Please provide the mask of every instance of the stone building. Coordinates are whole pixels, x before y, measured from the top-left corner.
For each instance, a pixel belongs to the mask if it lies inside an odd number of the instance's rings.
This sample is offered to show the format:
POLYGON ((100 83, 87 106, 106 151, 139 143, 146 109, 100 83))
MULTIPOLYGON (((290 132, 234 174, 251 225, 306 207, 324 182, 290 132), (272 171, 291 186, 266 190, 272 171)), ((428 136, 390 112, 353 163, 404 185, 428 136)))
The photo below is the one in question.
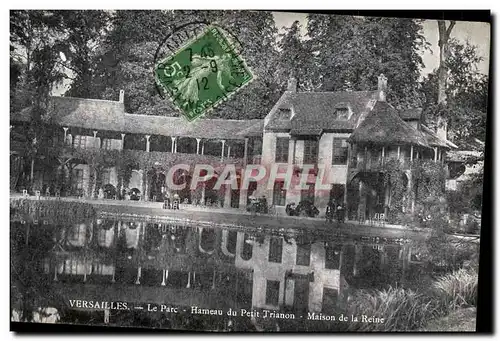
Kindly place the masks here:
MULTIPOLYGON (((391 202, 391 187, 380 180, 389 161, 396 159, 407 173, 404 185, 408 187, 407 208, 413 210, 412 195, 415 190, 410 171, 413 160, 429 160, 446 167, 446 153, 457 146, 441 137, 447 132, 433 132, 422 123, 422 109, 397 110, 386 101, 387 78, 380 74, 377 89, 368 91, 316 92, 298 92, 295 79, 290 80, 287 89, 263 120, 241 120, 201 119, 188 124, 179 117, 155 116, 125 113, 123 90, 118 101, 101 100, 61 97, 53 97, 45 120, 40 122, 48 136, 48 141, 38 141, 25 137, 31 118, 28 110, 11 115, 11 189, 58 193, 62 195, 160 201, 165 194, 165 176, 177 163, 210 164, 216 169, 216 175, 195 191, 185 190, 179 193, 184 203, 212 203, 220 207, 246 209, 250 196, 266 197, 278 214, 285 214, 285 205, 310 200, 324 214, 328 201, 333 200, 346 203, 349 219, 367 220, 381 214, 387 215, 391 202), (253 164, 263 166, 268 170, 277 165, 278 175, 274 184, 251 182, 248 189, 231 188, 228 184, 217 190, 213 188, 221 167, 226 164, 235 164, 241 185, 241 168, 253 164), (305 187, 300 189, 286 188, 285 177, 290 165, 293 170, 291 183, 298 182, 303 173, 309 173, 305 187), (319 173, 323 174, 322 181, 329 186, 327 190, 318 188, 319 173)), ((181 170, 174 172, 176 180, 189 184, 194 174, 181 170)))

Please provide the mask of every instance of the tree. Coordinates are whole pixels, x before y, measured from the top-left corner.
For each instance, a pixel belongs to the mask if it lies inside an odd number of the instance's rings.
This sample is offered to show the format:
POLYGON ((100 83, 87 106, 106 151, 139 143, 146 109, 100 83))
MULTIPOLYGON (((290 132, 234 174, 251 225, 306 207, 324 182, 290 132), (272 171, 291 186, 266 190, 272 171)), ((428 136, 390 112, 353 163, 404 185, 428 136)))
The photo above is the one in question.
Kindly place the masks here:
POLYGON ((60 25, 60 30, 63 38, 60 48, 60 52, 64 53, 63 59, 59 62, 66 68, 67 77, 72 79, 70 87, 66 95, 77 97, 90 98, 95 97, 96 94, 92 85, 92 78, 95 77, 95 58, 98 52, 102 42, 106 36, 109 17, 109 13, 105 11, 91 10, 79 11, 73 10, 71 11, 54 11, 54 15, 59 17, 60 25))
POLYGON ((276 78, 280 87, 287 84, 288 79, 291 77, 295 78, 298 82, 298 87, 304 89, 309 89, 314 86, 308 76, 312 68, 312 55, 308 48, 310 46, 305 42, 303 40, 301 34, 301 26, 299 21, 295 21, 291 27, 285 29, 285 32, 280 35, 280 40, 278 44, 279 52, 279 57, 277 63, 278 67, 276 71, 276 78))
POLYGON ((446 23, 444 20, 438 20, 438 27, 439 37, 438 44, 440 51, 440 61, 438 71, 438 104, 446 104, 446 95, 447 73, 447 62, 449 54, 449 43, 450 35, 452 30, 455 25, 455 21, 450 21, 450 22, 447 28, 446 23))
POLYGON ((418 91, 418 80, 423 63, 420 52, 429 46, 421 32, 421 21, 408 19, 357 17, 332 15, 310 14, 308 18, 308 33, 317 71, 311 75, 319 90, 327 91, 358 90, 376 89, 377 76, 383 72, 390 80, 388 86, 388 101, 398 107, 413 107, 420 104, 421 100, 418 91))
POLYGON ((477 68, 482 59, 478 52, 477 47, 468 42, 463 43, 451 37, 448 42, 447 52, 448 58, 445 62, 447 72, 446 85, 444 97, 447 101, 443 102, 443 97, 440 93, 439 69, 429 74, 422 83, 422 90, 425 95, 424 114, 426 124, 435 129, 444 124, 447 128, 447 137, 460 147, 469 148, 470 142, 475 139, 485 141, 486 127, 486 118, 488 98, 488 76, 480 73, 477 68))
POLYGON ((116 11, 111 18, 111 29, 96 58, 96 76, 93 81, 98 97, 108 99, 117 99, 120 88, 126 92, 125 104, 127 112, 154 115, 178 116, 178 113, 168 99, 161 98, 157 91, 152 74, 154 66, 154 56, 159 44, 167 34, 183 24, 198 21, 217 24, 239 39, 243 47, 243 57, 257 78, 229 101, 219 105, 209 116, 213 118, 222 118, 235 119, 264 117, 278 98, 277 87, 272 76, 275 67, 272 63, 275 58, 275 33, 274 20, 271 13, 265 12, 235 11, 191 11, 116 11))

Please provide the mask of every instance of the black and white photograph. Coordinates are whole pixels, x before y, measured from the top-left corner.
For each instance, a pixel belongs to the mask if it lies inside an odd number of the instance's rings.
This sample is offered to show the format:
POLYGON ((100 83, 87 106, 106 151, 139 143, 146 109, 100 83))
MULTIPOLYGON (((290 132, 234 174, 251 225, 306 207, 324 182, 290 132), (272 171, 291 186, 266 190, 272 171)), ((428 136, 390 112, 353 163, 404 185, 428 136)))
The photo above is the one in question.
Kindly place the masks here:
POLYGON ((379 12, 361 14, 321 11, 181 10, 10 10, 10 230, 10 330, 18 331, 35 326, 102 328, 204 332, 267 332, 473 332, 477 331, 479 263, 491 253, 480 248, 482 231, 493 229, 485 219, 485 154, 490 113, 490 17, 483 10, 481 19, 432 19, 379 12))

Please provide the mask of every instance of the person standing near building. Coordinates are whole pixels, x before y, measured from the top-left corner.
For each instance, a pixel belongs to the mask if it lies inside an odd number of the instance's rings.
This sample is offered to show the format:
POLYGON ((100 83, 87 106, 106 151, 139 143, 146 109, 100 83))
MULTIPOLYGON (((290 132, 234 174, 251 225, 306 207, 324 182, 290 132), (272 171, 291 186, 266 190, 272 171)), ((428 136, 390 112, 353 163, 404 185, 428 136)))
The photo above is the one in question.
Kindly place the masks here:
POLYGON ((336 212, 337 214, 337 219, 338 223, 345 222, 345 204, 343 203, 339 203, 337 206, 336 212))
POLYGON ((164 203, 163 208, 166 209, 170 209, 171 207, 171 205, 170 192, 167 190, 164 195, 164 203))
POLYGON ((329 223, 333 222, 334 215, 335 211, 335 202, 334 200, 330 200, 327 205, 326 210, 326 221, 329 223))

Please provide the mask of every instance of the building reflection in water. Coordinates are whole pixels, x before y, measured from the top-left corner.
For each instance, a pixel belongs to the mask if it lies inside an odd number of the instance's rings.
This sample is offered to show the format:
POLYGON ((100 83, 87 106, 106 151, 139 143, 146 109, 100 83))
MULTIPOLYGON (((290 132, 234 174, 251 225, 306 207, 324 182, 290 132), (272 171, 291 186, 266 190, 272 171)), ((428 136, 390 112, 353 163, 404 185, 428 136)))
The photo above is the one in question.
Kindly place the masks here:
POLYGON ((333 313, 344 309, 350 293, 358 288, 375 287, 384 281, 393 284, 402 280, 410 258, 410 246, 404 243, 328 235, 274 235, 270 233, 246 233, 241 231, 129 221, 97 220, 92 223, 67 226, 36 226, 36 228, 52 229, 52 238, 40 268, 67 299, 80 299, 165 304, 190 307, 195 306, 214 309, 243 308, 278 310, 300 314, 311 312, 333 313))

